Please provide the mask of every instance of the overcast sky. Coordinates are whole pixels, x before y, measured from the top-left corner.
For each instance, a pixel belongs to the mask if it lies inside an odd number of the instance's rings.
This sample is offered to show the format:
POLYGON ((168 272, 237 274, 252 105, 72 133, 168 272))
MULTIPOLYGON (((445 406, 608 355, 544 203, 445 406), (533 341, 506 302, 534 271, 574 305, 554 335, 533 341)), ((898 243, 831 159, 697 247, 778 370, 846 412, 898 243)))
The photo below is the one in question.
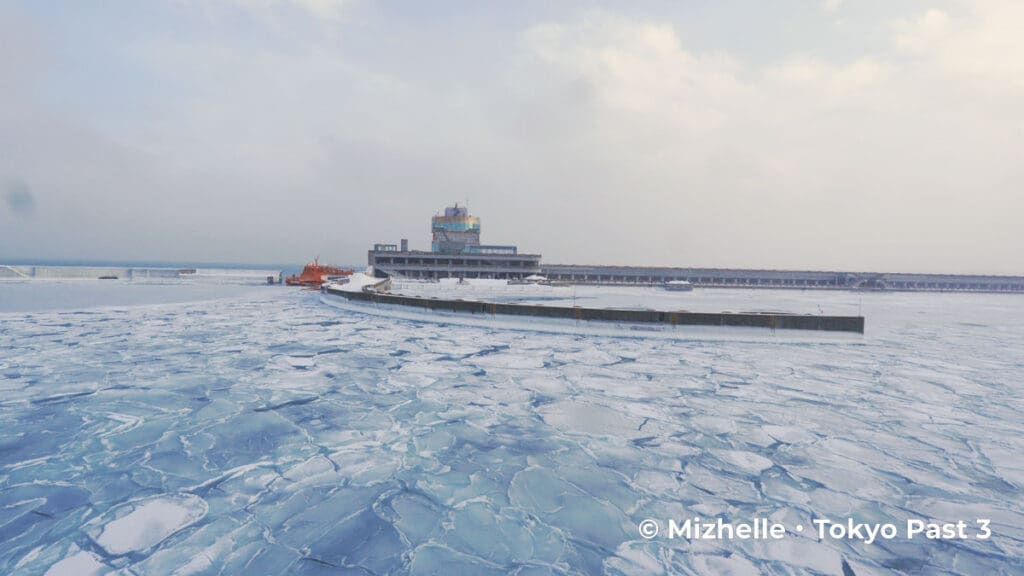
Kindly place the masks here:
POLYGON ((414 248, 429 248, 429 217, 453 201, 465 202, 481 218, 484 243, 514 243, 552 263, 579 263, 1024 274, 1024 3, 1020 0, 725 0, 589 2, 372 2, 368 0, 115 0, 107 2, 0 1, 0 260, 34 258, 265 263, 301 262, 315 256, 337 263, 363 264, 370 244, 408 237, 414 248))

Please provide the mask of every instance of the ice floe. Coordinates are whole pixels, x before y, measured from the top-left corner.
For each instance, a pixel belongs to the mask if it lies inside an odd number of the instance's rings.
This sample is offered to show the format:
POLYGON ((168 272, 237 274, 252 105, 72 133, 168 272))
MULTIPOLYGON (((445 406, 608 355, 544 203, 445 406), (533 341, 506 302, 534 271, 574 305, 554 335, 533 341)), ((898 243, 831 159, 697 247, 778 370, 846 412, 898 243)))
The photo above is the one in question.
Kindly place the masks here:
POLYGON ((981 574, 1024 572, 1024 420, 1024 364, 1014 351, 1024 348, 1024 309, 1017 296, 720 291, 675 295, 615 288, 609 294, 577 292, 600 305, 627 305, 653 295, 661 304, 718 310, 769 307, 803 312, 820 304, 831 313, 855 312, 862 298, 869 334, 858 345, 812 342, 664 341, 431 324, 324 307, 317 292, 247 288, 236 293, 200 291, 187 303, 175 298, 146 305, 52 310, 47 306, 5 312, 0 325, 0 573, 269 574, 355 573, 443 574, 842 574, 845 566, 859 576, 897 572, 981 574), (764 515, 790 525, 825 516, 901 523, 909 518, 991 517, 994 538, 960 543, 891 541, 877 546, 798 535, 781 542, 642 540, 636 526, 643 518, 681 519, 693 516, 741 519, 764 515))
POLYGON ((113 519, 95 528, 92 532, 94 541, 110 555, 122 555, 146 550, 158 544, 171 535, 203 518, 208 510, 208 505, 203 499, 193 495, 162 496, 130 503, 111 512, 113 519))

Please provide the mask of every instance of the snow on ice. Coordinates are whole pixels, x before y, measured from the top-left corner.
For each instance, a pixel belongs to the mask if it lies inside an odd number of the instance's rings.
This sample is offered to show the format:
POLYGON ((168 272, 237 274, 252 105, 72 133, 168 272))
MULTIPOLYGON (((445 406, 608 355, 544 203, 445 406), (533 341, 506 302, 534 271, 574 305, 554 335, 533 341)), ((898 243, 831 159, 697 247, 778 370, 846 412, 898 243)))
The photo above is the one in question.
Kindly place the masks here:
POLYGON ((975 574, 1024 572, 1024 356, 1024 306, 1017 295, 923 294, 856 294, 840 292, 700 291, 671 295, 638 289, 555 291, 534 298, 574 298, 589 305, 635 305, 647 302, 710 311, 764 309, 865 313, 869 332, 854 342, 671 341, 572 335, 431 324, 343 311, 321 304, 318 293, 272 287, 209 290, 185 285, 126 298, 127 306, 96 298, 96 285, 64 282, 33 296, 20 283, 1 286, 0 339, 0 573, 267 574, 640 574, 659 573, 784 574, 921 572, 975 574), (790 524, 825 517, 900 523, 913 516, 945 521, 989 516, 993 535, 990 540, 856 542, 801 535, 781 541, 642 540, 638 521, 696 516, 744 519, 759 516, 790 524), (59 307, 47 299, 59 290, 59 307))

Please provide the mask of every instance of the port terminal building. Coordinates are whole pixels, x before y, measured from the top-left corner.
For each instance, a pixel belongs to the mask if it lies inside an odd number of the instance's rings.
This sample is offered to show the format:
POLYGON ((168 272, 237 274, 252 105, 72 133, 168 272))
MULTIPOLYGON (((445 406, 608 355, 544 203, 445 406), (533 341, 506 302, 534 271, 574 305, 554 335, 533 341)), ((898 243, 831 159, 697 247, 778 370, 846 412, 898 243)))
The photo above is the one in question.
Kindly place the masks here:
POLYGON ((673 281, 687 281, 695 287, 849 290, 878 291, 927 291, 1024 293, 1024 276, 967 275, 734 269, 624 266, 599 266, 567 264, 542 264, 540 254, 522 254, 515 245, 481 245, 481 219, 470 215, 467 208, 454 205, 431 219, 431 251, 410 250, 407 239, 397 244, 376 244, 368 253, 368 262, 377 276, 420 279, 464 278, 519 279, 540 275, 553 282, 598 285, 661 285, 673 281))
POLYGON ((435 215, 431 221, 432 242, 430 251, 410 250, 407 239, 402 239, 399 245, 391 244, 375 244, 368 254, 368 263, 379 277, 399 277, 419 279, 462 278, 519 279, 541 273, 541 254, 520 254, 516 245, 486 245, 480 243, 481 227, 479 218, 470 215, 467 208, 456 205, 446 208, 442 214, 435 215))

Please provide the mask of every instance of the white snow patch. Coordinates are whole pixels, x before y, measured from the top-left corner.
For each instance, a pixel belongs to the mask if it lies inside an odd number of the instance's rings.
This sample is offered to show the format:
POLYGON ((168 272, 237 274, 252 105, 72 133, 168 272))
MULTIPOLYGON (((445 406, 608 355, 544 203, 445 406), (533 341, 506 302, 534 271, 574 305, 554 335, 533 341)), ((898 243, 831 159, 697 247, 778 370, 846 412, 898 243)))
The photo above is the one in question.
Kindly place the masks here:
POLYGON ((637 431, 641 420, 629 418, 620 411, 616 411, 603 406, 584 403, 571 400, 564 400, 545 406, 538 411, 547 423, 557 428, 572 432, 590 435, 607 435, 631 438, 645 435, 637 431))
POLYGON ((756 576, 762 573, 753 562, 736 554, 726 557, 727 556, 709 555, 702 554, 693 556, 691 564, 700 574, 716 574, 722 576, 756 576))
POLYGON ((751 452, 734 450, 715 450, 711 452, 719 459, 749 474, 759 474, 773 465, 772 461, 767 458, 751 452))
POLYGON ((131 511, 106 524, 94 541, 111 555, 122 555, 151 548, 171 535, 201 519, 208 511, 208 505, 202 498, 190 494, 174 496, 161 496, 139 503, 129 504, 131 511))
POLYGON ((89 576, 98 575, 106 572, 108 567, 102 563, 101 559, 93 553, 79 550, 75 546, 72 550, 78 550, 77 552, 55 563, 45 572, 45 576, 89 576))

